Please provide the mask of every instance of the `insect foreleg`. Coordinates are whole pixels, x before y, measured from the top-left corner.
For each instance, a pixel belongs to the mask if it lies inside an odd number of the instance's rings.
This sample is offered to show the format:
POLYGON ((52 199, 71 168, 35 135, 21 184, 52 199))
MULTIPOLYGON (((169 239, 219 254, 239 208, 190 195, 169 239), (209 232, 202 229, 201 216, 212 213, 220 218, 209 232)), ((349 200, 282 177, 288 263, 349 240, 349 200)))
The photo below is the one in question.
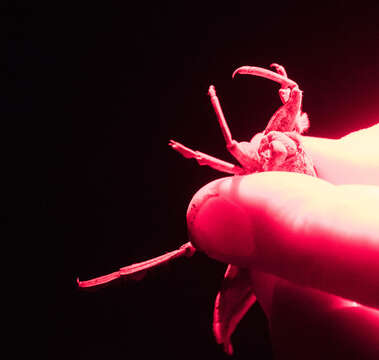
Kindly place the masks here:
POLYGON ((277 82, 281 84, 283 88, 288 88, 292 89, 296 87, 298 87, 297 83, 278 73, 262 68, 258 67, 247 66, 243 66, 235 70, 232 76, 234 78, 236 74, 244 74, 257 76, 266 78, 277 82))
POLYGON ((288 78, 285 68, 283 66, 276 63, 273 63, 269 66, 272 67, 276 70, 276 72, 286 78, 288 78))
MULTIPOLYGON (((282 102, 284 104, 288 101, 290 94, 291 90, 287 87, 283 85, 282 85, 280 89, 279 90, 279 95, 282 102)), ((269 66, 272 67, 276 70, 276 72, 286 78, 288 78, 286 71, 284 67, 276 63, 274 63, 269 66)))

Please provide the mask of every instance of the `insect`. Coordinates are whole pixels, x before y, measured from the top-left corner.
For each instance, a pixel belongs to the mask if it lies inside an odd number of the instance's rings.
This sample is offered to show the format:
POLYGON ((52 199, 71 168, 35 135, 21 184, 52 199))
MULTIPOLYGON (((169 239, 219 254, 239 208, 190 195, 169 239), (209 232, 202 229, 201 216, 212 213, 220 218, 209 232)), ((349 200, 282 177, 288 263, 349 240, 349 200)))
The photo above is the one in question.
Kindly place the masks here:
POLYGON ((207 165, 219 171, 236 175, 241 175, 265 171, 291 171, 316 176, 311 159, 306 155, 300 141, 299 135, 308 129, 309 123, 307 114, 302 112, 302 93, 297 84, 288 78, 283 66, 276 64, 271 64, 278 72, 273 72, 262 68, 245 66, 239 68, 233 73, 233 77, 237 74, 246 74, 264 77, 276 81, 281 84, 279 95, 283 104, 272 116, 264 132, 256 134, 249 142, 238 142, 232 138, 230 130, 226 121, 219 101, 214 86, 210 86, 209 95, 220 125, 222 133, 225 139, 227 150, 239 161, 240 166, 229 163, 198 151, 192 150, 178 142, 171 140, 168 144, 186 158, 195 158, 200 165, 207 165))
MULTIPOLYGON (((233 73, 233 77, 237 74, 245 74, 263 77, 277 82, 282 86, 279 90, 279 95, 283 105, 274 113, 264 131, 253 136, 249 142, 238 142, 233 139, 214 87, 211 85, 208 92, 226 143, 226 149, 238 160, 239 165, 230 163, 198 151, 193 150, 171 139, 169 145, 186 158, 193 158, 201 165, 207 165, 219 171, 235 175, 243 175, 267 171, 282 171, 302 173, 313 176, 317 176, 311 160, 304 151, 299 135, 308 129, 309 121, 306 113, 302 113, 302 92, 294 81, 288 78, 283 66, 272 63, 273 71, 258 67, 244 66, 239 68, 233 73)), ((218 343, 223 345, 225 352, 229 354, 234 353, 230 338, 239 322, 256 300, 255 292, 250 282, 249 273, 246 269, 230 264, 226 271, 222 288, 217 295, 215 305, 213 327, 215 337, 218 343)), ((172 251, 153 259, 124 267, 117 271, 110 274, 85 281, 77 280, 79 287, 84 288, 104 284, 121 277, 127 277, 139 280, 144 276, 147 270, 182 256, 192 256, 197 249, 190 241, 176 250, 172 251)))

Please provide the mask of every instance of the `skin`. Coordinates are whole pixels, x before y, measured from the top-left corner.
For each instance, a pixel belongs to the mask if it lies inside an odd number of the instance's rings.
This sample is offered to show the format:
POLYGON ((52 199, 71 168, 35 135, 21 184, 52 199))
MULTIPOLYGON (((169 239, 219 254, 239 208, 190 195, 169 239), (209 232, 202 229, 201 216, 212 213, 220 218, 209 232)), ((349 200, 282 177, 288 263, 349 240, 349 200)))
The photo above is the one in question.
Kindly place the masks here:
POLYGON ((338 140, 302 137, 304 147, 314 162, 319 178, 293 173, 271 172, 220 179, 207 185, 196 194, 189 207, 187 216, 190 239, 195 246, 209 256, 218 260, 250 269, 252 282, 258 299, 268 318, 273 346, 276 359, 318 359, 322 358, 365 359, 377 359, 379 354, 379 150, 377 145, 379 125, 352 133, 338 140))
POLYGON ((377 144, 379 137, 379 123, 372 127, 354 132, 338 140, 327 139, 302 136, 302 142, 305 149, 312 159, 318 172, 318 177, 336 185, 353 184, 374 185, 379 186, 379 147, 377 144))

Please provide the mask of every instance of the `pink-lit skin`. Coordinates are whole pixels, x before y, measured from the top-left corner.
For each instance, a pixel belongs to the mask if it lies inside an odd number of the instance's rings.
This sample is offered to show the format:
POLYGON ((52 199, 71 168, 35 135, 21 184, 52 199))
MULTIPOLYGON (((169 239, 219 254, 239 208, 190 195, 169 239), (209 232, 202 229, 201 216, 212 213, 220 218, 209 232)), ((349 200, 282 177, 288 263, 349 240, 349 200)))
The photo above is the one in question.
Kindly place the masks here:
POLYGON ((193 243, 210 256, 229 263, 250 267, 252 287, 269 320, 272 343, 278 359, 318 359, 322 358, 365 359, 377 359, 379 352, 379 309, 379 286, 379 269, 377 264, 379 257, 379 149, 376 145, 379 134, 379 125, 353 133, 339 140, 302 137, 304 147, 313 160, 319 176, 329 182, 297 174, 269 173, 222 179, 207 185, 196 194, 189 208, 188 215, 189 229, 193 243), (230 221, 234 223, 235 229, 232 246, 223 235, 219 237, 220 243, 211 240, 216 238, 203 233, 197 238, 202 231, 196 222, 206 216, 208 230, 217 233, 225 224, 226 217, 216 205, 219 191, 226 201, 223 208, 231 214, 230 221), (259 203, 258 207, 250 206, 252 198, 259 203), (357 168, 357 152, 362 160, 357 168), (319 287, 325 291, 314 290, 307 286, 319 287), (227 253, 220 251, 227 242, 227 253), (256 258, 258 253, 268 262, 256 258), (356 301, 348 300, 330 293, 337 294, 356 301), (301 213, 303 209, 308 211, 308 217, 301 213), (309 230, 311 225, 314 229, 315 235, 309 230), (370 308, 356 303, 366 303, 370 308), (197 208, 192 206, 198 201, 197 208), (242 245, 247 240, 247 247, 242 245), (347 185, 356 183, 364 185, 347 185))
POLYGON ((379 123, 369 128, 353 132, 337 140, 328 139, 303 136, 301 137, 303 146, 316 165, 318 176, 319 177, 337 185, 346 184, 356 184, 379 185, 379 148, 378 144, 379 134, 379 123))
POLYGON ((310 359, 314 360, 325 359, 354 359, 377 360, 379 353, 379 311, 343 299, 327 293, 296 285, 290 282, 268 274, 251 270, 251 284, 254 289, 259 303, 263 308, 269 321, 271 342, 272 342, 275 359, 310 359))
POLYGON ((353 300, 379 309, 379 189, 373 186, 333 185, 320 179, 300 174, 283 172, 266 172, 244 176, 220 179, 208 184, 195 195, 189 207, 188 216, 188 227, 192 244, 209 256, 223 262, 244 267, 249 267, 284 278, 302 286, 308 286, 353 300))

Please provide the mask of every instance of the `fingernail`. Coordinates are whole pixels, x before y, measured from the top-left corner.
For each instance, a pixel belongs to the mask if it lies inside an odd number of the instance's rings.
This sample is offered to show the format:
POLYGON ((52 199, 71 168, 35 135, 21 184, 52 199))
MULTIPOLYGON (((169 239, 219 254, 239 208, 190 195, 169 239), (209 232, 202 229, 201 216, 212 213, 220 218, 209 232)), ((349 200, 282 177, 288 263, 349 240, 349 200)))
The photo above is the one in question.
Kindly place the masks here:
POLYGON ((245 210, 238 204, 229 199, 228 195, 231 190, 232 183, 229 178, 217 180, 205 186, 197 192, 191 201, 187 211, 187 222, 189 237, 192 244, 199 250, 204 252, 210 257, 220 261, 237 265, 245 264, 254 249, 253 238, 252 223, 245 210))

